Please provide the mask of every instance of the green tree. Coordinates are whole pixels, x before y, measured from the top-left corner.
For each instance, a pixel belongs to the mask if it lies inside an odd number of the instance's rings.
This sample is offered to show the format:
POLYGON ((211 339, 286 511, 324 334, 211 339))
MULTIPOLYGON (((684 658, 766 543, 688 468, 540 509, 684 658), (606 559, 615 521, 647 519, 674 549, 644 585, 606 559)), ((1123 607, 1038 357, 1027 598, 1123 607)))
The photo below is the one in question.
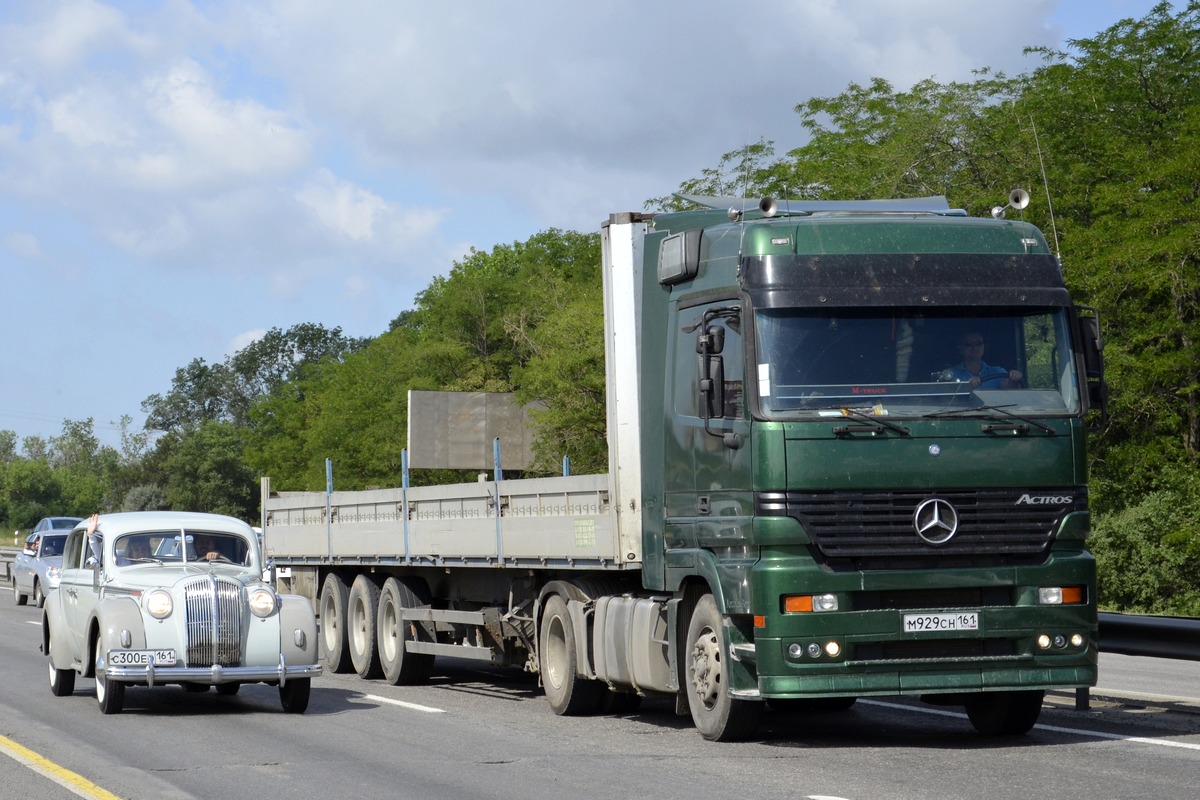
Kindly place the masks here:
POLYGON ((208 421, 188 433, 170 433, 163 437, 162 444, 166 500, 172 509, 228 514, 246 520, 256 520, 259 501, 256 476, 247 466, 244 459, 245 433, 228 422, 208 421))

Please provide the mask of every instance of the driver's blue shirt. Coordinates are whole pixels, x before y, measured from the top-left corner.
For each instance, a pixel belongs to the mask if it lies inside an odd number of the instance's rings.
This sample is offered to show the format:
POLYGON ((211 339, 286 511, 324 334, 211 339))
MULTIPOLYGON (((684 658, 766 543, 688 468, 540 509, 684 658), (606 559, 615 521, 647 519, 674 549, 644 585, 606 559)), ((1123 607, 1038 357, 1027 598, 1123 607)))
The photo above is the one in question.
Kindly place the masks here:
POLYGON ((974 377, 978 377, 980 381, 978 388, 987 389, 998 389, 1003 388, 1003 382, 1008 376, 1008 371, 1001 367, 992 365, 982 362, 981 367, 977 375, 972 373, 961 362, 949 369, 957 381, 968 382, 974 377))

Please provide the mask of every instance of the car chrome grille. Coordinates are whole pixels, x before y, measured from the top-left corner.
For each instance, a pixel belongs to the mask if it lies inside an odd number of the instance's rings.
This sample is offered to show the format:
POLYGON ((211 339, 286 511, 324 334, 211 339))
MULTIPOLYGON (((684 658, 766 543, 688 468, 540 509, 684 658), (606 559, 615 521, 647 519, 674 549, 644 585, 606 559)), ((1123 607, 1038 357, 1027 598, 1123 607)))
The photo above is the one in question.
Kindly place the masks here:
POLYGON ((208 576, 187 582, 184 587, 187 627, 187 664, 192 667, 223 666, 239 666, 241 659, 242 621, 242 587, 240 583, 208 576))

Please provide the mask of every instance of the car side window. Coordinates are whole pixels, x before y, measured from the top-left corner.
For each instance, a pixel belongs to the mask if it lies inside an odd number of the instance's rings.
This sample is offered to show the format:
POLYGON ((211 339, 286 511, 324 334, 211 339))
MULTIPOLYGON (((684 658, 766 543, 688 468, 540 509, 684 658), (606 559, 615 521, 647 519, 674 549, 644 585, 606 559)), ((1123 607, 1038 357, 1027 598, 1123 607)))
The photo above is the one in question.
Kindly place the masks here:
POLYGON ((83 544, 86 539, 86 535, 84 531, 80 530, 74 532, 69 536, 64 550, 62 563, 64 568, 81 568, 83 565, 83 544))

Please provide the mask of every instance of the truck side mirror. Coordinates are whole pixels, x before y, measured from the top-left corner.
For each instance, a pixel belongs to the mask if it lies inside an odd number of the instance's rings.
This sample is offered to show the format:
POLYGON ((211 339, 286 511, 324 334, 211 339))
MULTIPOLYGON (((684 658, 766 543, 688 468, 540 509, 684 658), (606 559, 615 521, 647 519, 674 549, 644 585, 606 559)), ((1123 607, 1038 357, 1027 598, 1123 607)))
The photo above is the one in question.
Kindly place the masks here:
POLYGON ((703 420, 724 417, 724 374, 722 353, 725 339, 725 327, 720 325, 709 325, 697 336, 696 351, 698 355, 699 383, 699 415, 703 420))
POLYGON ((1104 376, 1103 349, 1098 312, 1094 307, 1077 306, 1077 329, 1082 352, 1089 407, 1100 411, 1101 426, 1107 421, 1107 403, 1108 391, 1104 376))

